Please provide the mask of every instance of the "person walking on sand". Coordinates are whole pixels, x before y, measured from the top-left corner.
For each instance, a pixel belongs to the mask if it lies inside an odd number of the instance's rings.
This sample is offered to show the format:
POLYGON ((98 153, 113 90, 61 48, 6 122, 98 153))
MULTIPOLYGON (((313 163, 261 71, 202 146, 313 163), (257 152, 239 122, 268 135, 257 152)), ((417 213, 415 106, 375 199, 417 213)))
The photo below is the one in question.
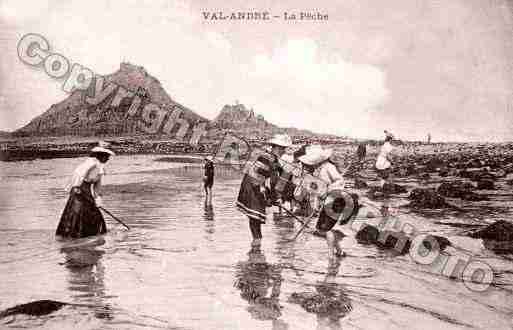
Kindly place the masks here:
POLYGON ((56 236, 78 238, 107 233, 105 221, 99 209, 102 205, 102 200, 100 192, 103 177, 105 174, 104 166, 112 155, 116 155, 112 151, 108 149, 108 143, 101 141, 98 145, 91 150, 90 156, 75 169, 71 178, 69 198, 61 216, 56 232, 56 236))
MULTIPOLYGON (((303 164, 307 172, 313 173, 314 172, 318 173, 318 178, 327 184, 327 194, 328 196, 330 191, 337 189, 343 189, 345 185, 344 179, 342 175, 337 169, 335 165, 330 159, 333 153, 333 149, 323 149, 321 146, 315 145, 308 148, 305 155, 299 157, 299 161, 303 164)), ((339 245, 339 240, 337 240, 335 234, 332 230, 337 223, 337 219, 334 219, 328 215, 324 208, 325 203, 321 209, 316 227, 317 231, 322 235, 326 237, 326 241, 328 246, 328 256, 331 261, 336 257, 342 257, 344 254, 339 245)))
POLYGON ((291 138, 285 134, 278 134, 266 143, 270 146, 270 150, 258 156, 254 165, 245 173, 241 183, 240 189, 236 204, 237 208, 245 215, 249 218, 249 225, 253 240, 252 244, 256 246, 260 245, 262 237, 261 226, 266 220, 266 209, 271 199, 276 197, 273 192, 274 188, 271 184, 271 177, 276 176, 280 169, 279 159, 285 152, 286 148, 292 145, 291 138))
POLYGON ((214 181, 214 167, 213 156, 208 156, 204 158, 205 162, 204 167, 204 178, 203 176, 205 195, 205 202, 209 204, 213 203, 212 202, 212 189, 214 181))
POLYGON ((383 188, 389 177, 391 170, 392 162, 391 164, 392 159, 391 158, 394 148, 391 143, 394 137, 391 133, 385 130, 386 138, 385 136, 385 141, 381 148, 376 161, 375 165, 378 175, 380 178, 380 184, 381 188, 383 188))

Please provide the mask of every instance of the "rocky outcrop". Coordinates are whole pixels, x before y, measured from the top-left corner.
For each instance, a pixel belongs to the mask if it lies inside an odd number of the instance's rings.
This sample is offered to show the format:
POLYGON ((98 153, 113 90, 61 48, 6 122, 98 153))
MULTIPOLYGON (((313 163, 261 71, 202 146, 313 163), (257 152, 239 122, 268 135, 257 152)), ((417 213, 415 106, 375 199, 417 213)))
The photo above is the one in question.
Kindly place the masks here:
POLYGON ((513 242, 513 223, 508 222, 501 220, 489 225, 483 229, 477 231, 469 234, 470 237, 490 240, 501 241, 506 241, 513 242))
POLYGON ((17 305, 13 307, 0 312, 0 318, 20 314, 24 314, 32 316, 40 316, 47 315, 60 309, 64 306, 69 304, 62 302, 50 300, 38 300, 29 303, 17 305))
MULTIPOLYGON (((367 245, 371 244, 376 246, 381 249, 388 250, 394 250, 400 255, 408 253, 411 247, 413 238, 401 231, 385 230, 381 230, 374 226, 370 225, 366 225, 358 231, 355 237, 359 244, 367 245)), ((450 241, 444 237, 435 235, 431 235, 422 241, 424 248, 430 251, 435 250, 444 251, 446 247, 451 246, 450 241), (436 246, 432 246, 431 241, 436 241, 436 246)))
MULTIPOLYGON (((176 112, 177 118, 182 118, 191 124, 201 122, 209 123, 209 121, 171 98, 161 85, 158 80, 146 72, 145 68, 127 63, 121 63, 119 70, 114 73, 104 77, 103 86, 94 92, 96 84, 101 79, 94 80, 89 91, 75 91, 62 101, 53 105, 49 109, 15 132, 15 136, 48 136, 81 135, 89 136, 94 135, 119 135, 148 133, 141 126, 142 109, 149 103, 155 104, 171 113, 175 106, 180 108, 180 113, 176 112), (131 106, 135 107, 134 115, 127 115, 131 106), (90 100, 92 95, 96 95, 98 102, 90 100), (140 99, 140 103, 136 102, 136 98, 140 99)), ((164 122, 162 122, 155 134, 170 135, 163 130, 164 122)))
POLYGON ((417 188, 412 191, 408 197, 411 201, 409 204, 410 207, 417 208, 425 208, 434 209, 447 207, 448 205, 444 198, 442 196, 432 189, 425 189, 417 188))
POLYGON ((468 182, 455 181, 453 182, 445 182, 440 185, 437 189, 437 193, 445 197, 454 198, 459 198, 463 200, 472 201, 484 201, 489 199, 485 196, 478 194, 473 191, 475 188, 472 184, 468 182))

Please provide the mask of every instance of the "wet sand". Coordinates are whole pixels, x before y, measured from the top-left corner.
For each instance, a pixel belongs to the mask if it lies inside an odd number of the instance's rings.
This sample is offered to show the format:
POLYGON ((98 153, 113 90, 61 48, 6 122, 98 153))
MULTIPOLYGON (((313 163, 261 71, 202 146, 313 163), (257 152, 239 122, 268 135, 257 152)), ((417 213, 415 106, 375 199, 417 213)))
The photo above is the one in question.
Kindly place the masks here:
MULTIPOLYGON (((154 160, 164 155, 147 156, 116 156, 109 165, 104 202, 107 208, 129 224, 132 229, 128 231, 106 216, 109 233, 101 237, 62 242, 55 239, 54 232, 67 195, 63 188, 72 170, 83 159, 77 158, 0 163, 2 175, 0 214, 2 236, 0 310, 41 299, 48 299, 70 303, 56 311, 42 316, 13 315, 0 319, 3 328, 25 327, 99 329, 419 329, 510 329, 513 324, 513 263, 510 256, 497 254, 485 248, 481 240, 467 237, 461 225, 484 225, 499 220, 511 221, 512 189, 507 183, 508 175, 496 180, 497 190, 478 192, 489 196, 489 201, 476 202, 448 199, 466 212, 443 209, 409 212, 407 193, 390 196, 386 202, 405 212, 395 216, 401 221, 413 224, 418 230, 447 237, 453 244, 450 253, 467 253, 492 265, 498 282, 484 293, 469 290, 462 281, 441 275, 436 267, 419 265, 408 256, 358 243, 351 228, 339 227, 346 235, 341 244, 348 256, 334 266, 327 263, 326 243, 309 229, 295 241, 290 241, 300 226, 291 218, 270 216, 263 230, 264 239, 260 252, 251 248, 247 220, 236 210, 234 203, 240 182, 240 174, 226 169, 217 171, 212 207, 204 205, 201 181, 201 164, 170 163, 154 160), (298 303, 297 296, 339 300, 347 308, 345 313, 315 313, 298 303)), ((434 171, 427 180, 416 175, 396 177, 395 181, 410 190, 420 187, 438 186, 441 181, 457 179, 452 177, 441 177, 434 171)), ((375 173, 367 167, 361 174, 371 186, 377 184, 375 173)), ((359 189, 360 195, 366 195, 368 189, 359 189)), ((384 199, 378 198, 373 201, 382 204, 384 199)), ((361 209, 363 219, 368 210, 361 209)))

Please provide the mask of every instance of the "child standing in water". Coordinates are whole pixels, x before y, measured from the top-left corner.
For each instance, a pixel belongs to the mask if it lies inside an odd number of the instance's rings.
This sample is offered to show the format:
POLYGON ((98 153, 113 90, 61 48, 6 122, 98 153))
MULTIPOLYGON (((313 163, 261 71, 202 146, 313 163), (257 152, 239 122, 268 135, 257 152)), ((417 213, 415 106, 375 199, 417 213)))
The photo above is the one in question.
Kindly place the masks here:
POLYGON ((214 181, 214 166, 213 157, 211 156, 207 156, 206 158, 205 156, 204 173, 204 177, 203 179, 204 183, 205 197, 205 201, 208 205, 212 203, 212 189, 214 181))
POLYGON ((103 234, 107 231, 104 219, 99 209, 102 205, 102 201, 100 191, 102 179, 105 174, 104 166, 114 153, 107 148, 108 144, 100 141, 99 145, 93 148, 89 157, 81 164, 74 171, 71 182, 70 196, 62 214, 61 218, 56 231, 56 235, 64 237, 80 238, 94 235, 103 234))
POLYGON ((240 189, 236 204, 238 209, 249 218, 249 225, 253 240, 252 245, 257 246, 261 244, 262 235, 261 230, 261 225, 266 221, 266 208, 271 198, 275 197, 274 194, 274 187, 270 184, 272 176, 276 176, 280 171, 280 166, 279 159, 285 152, 286 148, 292 145, 291 138, 285 134, 278 134, 266 143, 270 146, 270 151, 264 153, 258 157, 255 163, 250 170, 246 172, 241 183, 240 189))

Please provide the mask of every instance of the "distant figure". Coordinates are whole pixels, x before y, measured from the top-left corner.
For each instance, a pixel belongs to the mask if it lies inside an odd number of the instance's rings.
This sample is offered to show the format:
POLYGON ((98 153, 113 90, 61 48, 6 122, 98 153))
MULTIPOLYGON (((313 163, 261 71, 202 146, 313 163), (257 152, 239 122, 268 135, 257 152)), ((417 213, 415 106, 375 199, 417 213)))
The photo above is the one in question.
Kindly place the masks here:
POLYGON ((209 204, 211 204, 212 200, 212 189, 214 181, 214 165, 213 158, 212 156, 208 156, 204 158, 205 162, 204 167, 204 176, 203 180, 204 182, 205 198, 205 202, 209 204))
POLYGON ((56 231, 56 235, 64 237, 80 238, 90 236, 106 233, 107 229, 104 219, 99 209, 102 205, 102 201, 100 191, 102 179, 105 174, 104 165, 114 153, 110 150, 106 148, 108 144, 104 142, 100 142, 98 146, 93 148, 89 157, 81 164, 76 168, 73 174, 70 186, 70 195, 61 217, 56 231))
POLYGON ((431 140, 431 135, 432 134, 428 133, 427 138, 427 143, 430 144, 431 140))
POLYGON ((380 184, 382 188, 390 176, 391 169, 391 154, 394 148, 391 143, 394 137, 391 133, 385 130, 386 138, 385 136, 385 141, 381 148, 376 161, 375 166, 377 171, 380 178, 380 184))
POLYGON ((357 148, 357 151, 358 167, 360 171, 363 167, 366 155, 366 142, 360 142, 357 148))

